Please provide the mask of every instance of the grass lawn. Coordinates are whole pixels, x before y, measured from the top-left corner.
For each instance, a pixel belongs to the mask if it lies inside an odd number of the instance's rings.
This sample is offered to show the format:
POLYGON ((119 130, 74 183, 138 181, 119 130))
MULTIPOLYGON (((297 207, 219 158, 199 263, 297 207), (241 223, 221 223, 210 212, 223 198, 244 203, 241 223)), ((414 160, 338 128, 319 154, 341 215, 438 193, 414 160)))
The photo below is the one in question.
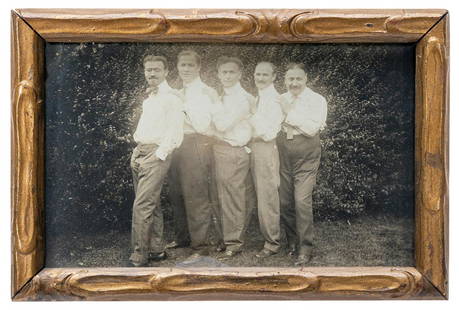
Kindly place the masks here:
MULTIPOLYGON (((414 222, 412 218, 385 216, 364 216, 349 220, 320 221, 315 223, 315 245, 313 258, 307 266, 414 266, 414 222)), ((105 234, 91 235, 75 235, 70 237, 60 236, 47 237, 46 267, 117 267, 126 266, 130 253, 130 232, 121 233, 116 231, 112 231, 105 234)), ((259 231, 256 216, 251 223, 243 253, 228 260, 221 262, 216 259, 217 252, 211 252, 209 256, 195 261, 186 260, 192 251, 188 248, 168 250, 169 258, 159 263, 152 263, 151 266, 183 266, 197 267, 240 266, 244 267, 257 266, 276 266, 280 267, 293 266, 294 259, 287 256, 284 249, 278 254, 263 260, 254 256, 263 247, 263 239, 259 231)), ((171 235, 167 230, 165 235, 171 235)))

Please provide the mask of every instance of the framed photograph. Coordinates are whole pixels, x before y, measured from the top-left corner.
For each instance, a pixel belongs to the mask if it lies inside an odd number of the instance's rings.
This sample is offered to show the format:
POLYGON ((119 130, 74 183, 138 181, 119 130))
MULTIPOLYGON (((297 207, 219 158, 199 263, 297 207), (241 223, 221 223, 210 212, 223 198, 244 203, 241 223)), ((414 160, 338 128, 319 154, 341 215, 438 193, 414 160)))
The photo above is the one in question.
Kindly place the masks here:
POLYGON ((16 9, 12 15, 12 299, 18 301, 63 300, 356 299, 448 299, 448 207, 449 19, 447 10, 274 10, 198 9, 192 10, 16 9))

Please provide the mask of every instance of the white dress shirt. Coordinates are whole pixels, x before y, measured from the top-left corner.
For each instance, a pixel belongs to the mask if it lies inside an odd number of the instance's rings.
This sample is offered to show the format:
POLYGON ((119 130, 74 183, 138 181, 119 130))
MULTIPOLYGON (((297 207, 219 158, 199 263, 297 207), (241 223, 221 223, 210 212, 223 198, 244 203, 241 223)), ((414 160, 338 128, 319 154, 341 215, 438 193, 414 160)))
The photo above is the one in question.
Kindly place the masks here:
POLYGON ((277 134, 281 130, 281 126, 283 119, 283 115, 280 103, 280 95, 275 88, 273 84, 259 91, 259 95, 256 99, 256 108, 255 112, 250 119, 253 131, 252 132, 252 138, 260 138, 266 141, 270 141, 276 138, 277 134))
POLYGON ((327 114, 327 102, 325 98, 317 93, 306 87, 301 94, 296 97, 289 92, 286 93, 281 96, 281 104, 284 108, 283 111, 289 111, 285 118, 283 126, 283 130, 288 133, 290 132, 294 135, 302 134, 311 137, 315 136, 319 131, 325 127, 327 114))
POLYGON ((165 80, 159 85, 156 95, 152 92, 148 98, 143 101, 142 108, 142 113, 134 135, 134 139, 137 143, 144 144, 157 144, 158 148, 155 155, 163 161, 175 148, 179 147, 183 139, 183 124, 184 116, 182 107, 182 103, 176 91, 169 86, 165 80))
POLYGON ((212 111, 214 104, 218 97, 218 95, 215 90, 202 82, 200 78, 196 78, 192 83, 185 85, 182 91, 184 98, 184 108, 185 116, 184 133, 187 134, 197 133, 211 136, 213 132, 211 127, 212 111))
POLYGON ((251 107, 254 103, 254 98, 249 93, 245 91, 239 83, 238 83, 232 87, 223 89, 225 90, 220 102, 215 107, 213 111, 213 120, 216 130, 215 136, 219 139, 228 143, 233 146, 244 146, 251 140, 251 126, 248 120, 250 113, 251 107))

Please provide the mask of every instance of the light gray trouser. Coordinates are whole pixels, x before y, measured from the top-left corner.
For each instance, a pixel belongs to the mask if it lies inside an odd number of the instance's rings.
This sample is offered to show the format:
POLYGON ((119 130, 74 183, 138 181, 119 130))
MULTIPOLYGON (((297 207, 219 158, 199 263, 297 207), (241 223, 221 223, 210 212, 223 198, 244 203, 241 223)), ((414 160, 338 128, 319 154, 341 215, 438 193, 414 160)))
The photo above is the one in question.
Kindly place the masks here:
POLYGON ((195 250, 209 245, 209 231, 214 218, 216 223, 215 228, 217 234, 216 238, 218 242, 222 242, 222 236, 220 218, 220 211, 218 207, 216 190, 213 167, 212 138, 197 134, 186 134, 179 150, 179 173, 181 180, 187 218, 188 228, 191 240, 191 245, 195 250))
POLYGON ((280 158, 280 191, 281 221, 285 229, 289 244, 296 244, 300 255, 310 255, 312 250, 313 242, 313 219, 312 196, 313 189, 316 182, 316 177, 320 162, 321 150, 319 134, 312 138, 301 135, 296 135, 290 140, 287 139, 285 133, 281 132, 277 140, 280 158))
POLYGON ((131 261, 137 263, 145 263, 148 259, 149 253, 159 253, 164 251, 164 247, 163 230, 164 226, 163 221, 163 214, 160 204, 160 195, 163 183, 169 168, 171 160, 169 155, 165 162, 159 159, 154 155, 158 145, 150 144, 139 144, 134 150, 131 159, 131 167, 133 175, 133 181, 135 193, 135 198, 133 206, 131 244, 132 242, 132 253, 130 257, 131 261))
POLYGON ((213 146, 214 154, 218 195, 221 208, 222 219, 223 237, 227 250, 236 251, 240 251, 244 241, 244 235, 247 225, 248 216, 247 207, 248 196, 246 187, 249 174, 250 164, 249 154, 241 147, 234 147, 220 143, 213 146))
POLYGON ((257 200, 258 216, 261 232, 265 240, 264 248, 278 253, 280 246, 280 213, 279 190, 280 175, 279 174, 279 155, 275 140, 267 142, 263 141, 252 142, 250 145, 252 152, 250 157, 251 161, 250 167, 257 195, 257 200))

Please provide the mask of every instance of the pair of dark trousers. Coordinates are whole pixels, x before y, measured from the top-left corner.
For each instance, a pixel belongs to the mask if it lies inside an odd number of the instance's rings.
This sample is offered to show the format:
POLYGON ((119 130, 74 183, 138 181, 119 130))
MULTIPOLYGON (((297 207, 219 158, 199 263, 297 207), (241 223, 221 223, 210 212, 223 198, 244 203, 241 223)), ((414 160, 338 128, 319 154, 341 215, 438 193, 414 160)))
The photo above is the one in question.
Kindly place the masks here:
POLYGON ((264 248, 274 252, 278 252, 280 247, 280 212, 279 189, 280 178, 279 171, 279 155, 275 140, 267 142, 263 141, 258 141, 250 143, 250 148, 252 152, 250 158, 250 167, 256 191, 258 216, 261 232, 265 239, 264 248))
POLYGON ((169 197, 171 204, 171 209, 173 218, 174 232, 174 238, 176 242, 180 245, 186 245, 190 243, 190 238, 188 228, 187 219, 183 196, 182 189, 181 181, 179 173, 179 155, 177 150, 172 153, 171 164, 169 171, 168 177, 169 193, 169 197))
POLYGON ((313 219, 312 196, 313 189, 316 182, 316 176, 320 162, 321 150, 319 134, 313 137, 308 137, 301 135, 294 135, 292 139, 287 139, 286 134, 281 132, 277 140, 280 158, 280 192, 281 222, 284 226, 287 238, 290 245, 294 244, 298 246, 298 253, 301 255, 310 255, 312 251, 313 241, 313 219))
POLYGON ((148 259, 149 253, 160 253, 164 251, 164 244, 163 231, 164 227, 163 218, 163 213, 160 204, 160 195, 163 183, 168 171, 171 162, 170 155, 164 162, 155 156, 157 145, 153 144, 139 144, 134 150, 131 159, 131 165, 135 195, 132 217, 132 231, 131 238, 132 248, 131 261, 137 263, 145 263, 148 259))
POLYGON ((223 237, 227 250, 236 251, 240 251, 244 241, 244 234, 247 226, 248 214, 247 209, 248 205, 247 184, 250 166, 250 160, 249 155, 243 147, 234 147, 222 142, 213 146, 215 163, 218 194, 221 210, 223 237))
POLYGON ((217 239, 221 240, 220 216, 218 205, 215 201, 216 194, 212 192, 217 190, 213 184, 214 178, 213 172, 212 139, 203 135, 197 134, 186 134, 179 150, 179 172, 185 204, 189 234, 191 239, 191 247, 197 249, 209 245, 209 233, 213 220, 213 215, 216 220, 216 230, 219 235, 217 239))

